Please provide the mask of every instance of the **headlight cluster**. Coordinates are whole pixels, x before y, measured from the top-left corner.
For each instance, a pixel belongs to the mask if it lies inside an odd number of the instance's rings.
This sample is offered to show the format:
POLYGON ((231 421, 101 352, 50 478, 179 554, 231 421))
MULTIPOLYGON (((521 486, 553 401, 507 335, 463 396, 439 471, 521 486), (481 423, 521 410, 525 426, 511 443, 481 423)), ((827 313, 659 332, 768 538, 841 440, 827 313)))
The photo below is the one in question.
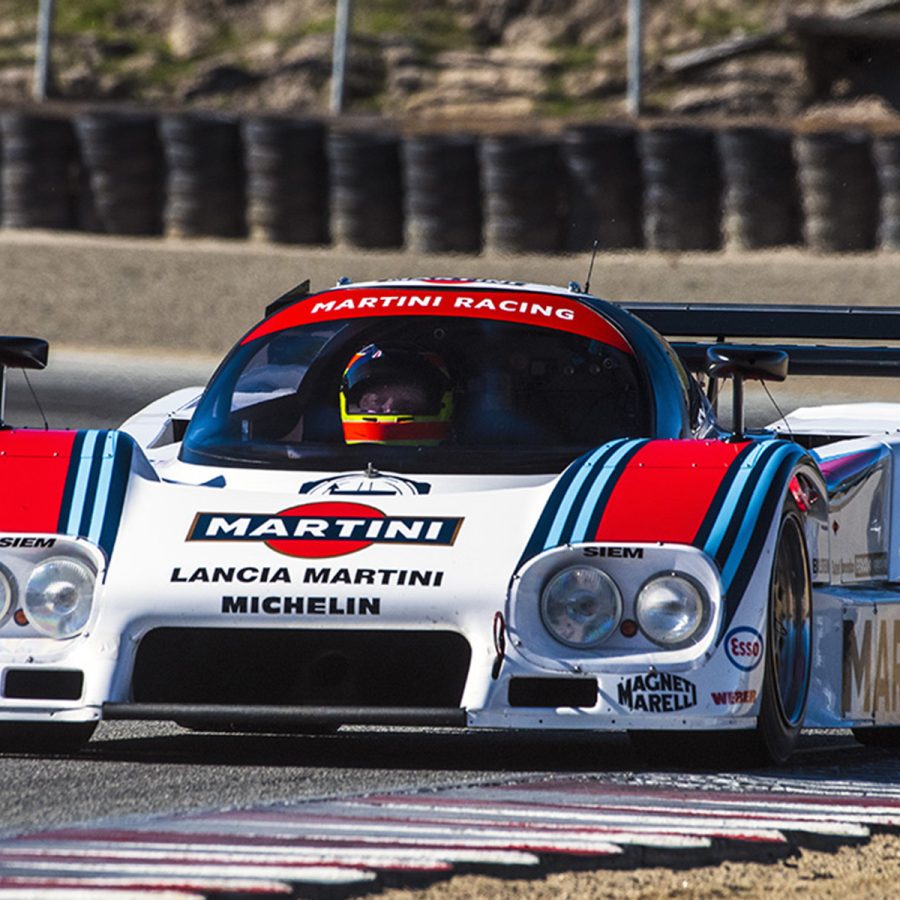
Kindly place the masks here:
POLYGON ((0 568, 0 626, 4 623, 10 614, 14 605, 15 600, 15 596, 12 578, 5 569, 0 568))
MULTIPOLYGON (((560 570, 549 579, 542 590, 540 601, 541 618, 549 633, 558 641, 568 646, 581 649, 597 647, 606 641, 622 624, 625 612, 621 591, 609 575, 593 566, 575 565, 560 570)), ((639 629, 651 641, 669 650, 690 645, 704 630, 710 619, 710 601, 706 591, 696 580, 683 573, 663 572, 654 575, 642 585, 634 602, 633 615, 639 629)))
POLYGON ((90 616, 96 581, 96 572, 85 560, 72 556, 57 556, 43 560, 31 570, 24 585, 17 585, 14 578, 0 568, 0 625, 15 605, 17 592, 21 594, 21 606, 28 624, 41 634, 55 639, 71 637, 83 630, 90 616))

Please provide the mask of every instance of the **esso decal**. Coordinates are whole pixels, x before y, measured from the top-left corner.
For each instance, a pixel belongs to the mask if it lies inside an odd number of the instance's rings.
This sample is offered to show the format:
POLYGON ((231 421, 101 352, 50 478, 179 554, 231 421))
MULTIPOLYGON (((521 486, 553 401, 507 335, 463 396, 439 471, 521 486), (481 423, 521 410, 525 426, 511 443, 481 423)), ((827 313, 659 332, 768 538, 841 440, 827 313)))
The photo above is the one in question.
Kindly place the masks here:
POLYGON ((731 663, 740 670, 748 672, 754 670, 759 664, 763 657, 764 642, 760 632, 750 627, 737 627, 728 632, 724 642, 726 655, 731 663))

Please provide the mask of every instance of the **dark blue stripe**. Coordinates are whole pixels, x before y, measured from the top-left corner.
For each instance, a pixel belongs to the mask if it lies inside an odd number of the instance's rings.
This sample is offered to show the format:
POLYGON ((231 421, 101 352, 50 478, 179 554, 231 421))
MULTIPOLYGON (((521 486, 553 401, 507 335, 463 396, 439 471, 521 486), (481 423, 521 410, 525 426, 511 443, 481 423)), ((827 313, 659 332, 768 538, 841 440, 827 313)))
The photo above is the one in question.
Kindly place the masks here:
POLYGON ((117 440, 106 509, 99 541, 108 558, 112 553, 118 532, 130 475, 133 450, 133 442, 128 436, 120 433, 117 440))
POLYGON ((70 513, 81 455, 86 433, 84 430, 79 430, 74 439, 71 450, 62 499, 56 529, 60 533, 65 533, 70 513))

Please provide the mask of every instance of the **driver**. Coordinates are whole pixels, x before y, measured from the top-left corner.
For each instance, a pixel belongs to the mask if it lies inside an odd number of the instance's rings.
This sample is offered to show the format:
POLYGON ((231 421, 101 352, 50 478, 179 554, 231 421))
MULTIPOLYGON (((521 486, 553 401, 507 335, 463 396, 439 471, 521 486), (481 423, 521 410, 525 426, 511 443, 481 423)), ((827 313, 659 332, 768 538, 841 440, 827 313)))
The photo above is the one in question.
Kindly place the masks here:
POLYGON ((449 373, 439 355, 412 347, 369 344, 357 352, 350 360, 343 373, 340 392, 340 408, 345 441, 349 444, 374 443, 390 445, 437 446, 449 437, 453 400, 453 389, 449 373))

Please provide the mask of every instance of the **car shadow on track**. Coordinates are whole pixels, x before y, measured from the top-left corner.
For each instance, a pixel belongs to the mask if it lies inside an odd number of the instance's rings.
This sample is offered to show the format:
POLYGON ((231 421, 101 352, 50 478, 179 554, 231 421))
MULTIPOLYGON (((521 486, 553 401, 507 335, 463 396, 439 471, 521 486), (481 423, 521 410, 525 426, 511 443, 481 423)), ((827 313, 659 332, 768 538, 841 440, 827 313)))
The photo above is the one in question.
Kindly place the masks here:
MULTIPOLYGON (((394 729, 343 729, 333 734, 293 735, 191 732, 171 726, 118 724, 102 727, 78 756, 96 759, 239 766, 275 766, 344 769, 438 770, 519 773, 542 771, 563 772, 606 772, 669 769, 677 771, 714 768, 710 766, 666 765, 663 755, 647 761, 637 754, 624 733, 597 735, 581 733, 495 732, 477 733, 454 730, 394 729)), ((886 751, 862 747, 847 733, 805 734, 794 758, 778 772, 843 769, 858 763, 865 766, 867 760, 892 758, 886 751)), ((714 767, 717 771, 742 769, 723 758, 714 767)))

